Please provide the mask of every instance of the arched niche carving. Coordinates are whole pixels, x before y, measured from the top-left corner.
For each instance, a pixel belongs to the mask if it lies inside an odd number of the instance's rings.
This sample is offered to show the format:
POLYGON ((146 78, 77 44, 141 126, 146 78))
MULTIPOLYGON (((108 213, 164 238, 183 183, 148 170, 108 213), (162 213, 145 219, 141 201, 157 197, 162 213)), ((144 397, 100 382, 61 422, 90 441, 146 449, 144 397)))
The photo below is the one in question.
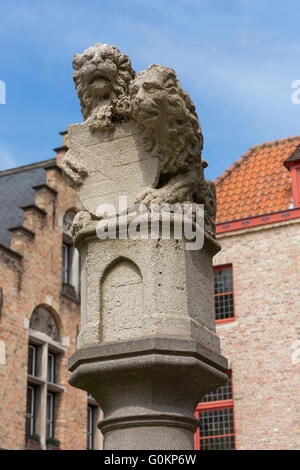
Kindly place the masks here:
POLYGON ((59 341, 59 328, 56 320, 52 312, 46 307, 41 305, 41 306, 36 307, 31 316, 30 321, 30 328, 34 330, 40 331, 48 336, 53 340, 57 342, 59 341))
POLYGON ((144 293, 143 278, 139 267, 130 259, 121 257, 110 264, 106 269, 102 277, 100 289, 101 302, 100 335, 100 340, 105 341, 114 341, 129 338, 133 332, 140 328, 142 323, 144 299, 144 293))

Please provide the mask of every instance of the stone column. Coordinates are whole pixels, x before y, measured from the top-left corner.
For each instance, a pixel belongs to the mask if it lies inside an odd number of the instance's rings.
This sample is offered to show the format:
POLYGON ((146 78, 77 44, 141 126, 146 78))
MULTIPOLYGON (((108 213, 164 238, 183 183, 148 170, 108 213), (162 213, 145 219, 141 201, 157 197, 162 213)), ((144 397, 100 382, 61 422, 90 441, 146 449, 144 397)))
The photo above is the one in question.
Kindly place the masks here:
POLYGON ((70 384, 88 392, 96 399, 104 414, 99 427, 104 435, 104 450, 148 449, 153 450, 193 450, 197 421, 193 414, 201 397, 226 382, 227 361, 220 353, 220 343, 215 331, 212 258, 220 248, 214 237, 215 199, 213 184, 204 180, 203 169, 206 164, 200 157, 202 146, 201 128, 191 100, 182 89, 174 71, 163 66, 152 66, 135 77, 129 59, 113 46, 97 44, 74 59, 74 78, 86 122, 68 127, 70 149, 63 162, 64 174, 77 190, 84 210, 77 215, 73 224, 74 242, 81 254, 82 284, 81 328, 78 339, 78 350, 70 360, 70 384), (196 250, 187 250, 186 240, 175 235, 175 215, 171 213, 170 237, 164 237, 161 227, 166 207, 158 206, 158 233, 150 233, 150 222, 146 224, 149 230, 149 237, 137 239, 124 235, 132 226, 134 210, 140 202, 147 208, 154 204, 190 203, 193 222, 195 204, 203 204, 205 212, 205 233, 203 246, 196 250), (114 237, 101 239, 99 228, 115 220, 111 208, 115 206, 117 215, 126 213, 116 202, 126 195, 130 218, 126 221, 117 218, 114 237), (114 96, 114 79, 119 84, 124 79, 122 96, 114 96), (89 98, 85 103, 85 91, 89 98))

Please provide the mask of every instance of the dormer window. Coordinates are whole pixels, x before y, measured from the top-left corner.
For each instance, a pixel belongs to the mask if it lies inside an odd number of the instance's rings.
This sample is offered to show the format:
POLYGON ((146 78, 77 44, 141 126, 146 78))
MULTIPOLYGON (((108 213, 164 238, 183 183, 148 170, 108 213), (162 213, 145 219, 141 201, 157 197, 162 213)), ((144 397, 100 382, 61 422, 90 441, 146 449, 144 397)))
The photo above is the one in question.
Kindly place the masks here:
POLYGON ((293 206, 294 208, 299 207, 300 207, 300 146, 298 146, 294 152, 284 163, 284 164, 288 169, 290 171, 292 183, 292 190, 293 206))
POLYGON ((300 205, 300 164, 299 167, 297 169, 297 176, 296 185, 298 192, 298 196, 297 201, 298 199, 298 205, 300 205))
POLYGON ((289 167, 291 173, 292 185, 293 203, 293 207, 296 208, 296 207, 300 207, 300 162, 292 164, 289 167))

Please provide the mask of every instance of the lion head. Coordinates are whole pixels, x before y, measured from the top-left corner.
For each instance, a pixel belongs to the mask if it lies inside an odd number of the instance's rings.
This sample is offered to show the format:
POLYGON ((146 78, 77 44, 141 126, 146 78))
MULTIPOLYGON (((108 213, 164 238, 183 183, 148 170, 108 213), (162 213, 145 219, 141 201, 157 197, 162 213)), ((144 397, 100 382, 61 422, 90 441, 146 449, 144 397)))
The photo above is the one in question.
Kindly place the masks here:
POLYGON ((141 128, 148 151, 159 157, 161 164, 161 174, 175 174, 181 171, 186 171, 196 162, 201 163, 201 153, 203 145, 203 137, 199 121, 193 104, 188 94, 183 90, 174 70, 167 67, 154 64, 144 71, 140 72, 132 82, 129 89, 131 114, 141 128))
POLYGON ((117 119, 116 110, 117 104, 120 99, 128 93, 129 84, 135 76, 135 73, 131 66, 131 62, 127 55, 123 54, 114 46, 98 43, 87 49, 81 54, 76 54, 73 60, 73 64, 74 72, 73 77, 80 102, 84 120, 89 120, 90 127, 94 130, 105 127, 111 127, 113 119, 117 119))

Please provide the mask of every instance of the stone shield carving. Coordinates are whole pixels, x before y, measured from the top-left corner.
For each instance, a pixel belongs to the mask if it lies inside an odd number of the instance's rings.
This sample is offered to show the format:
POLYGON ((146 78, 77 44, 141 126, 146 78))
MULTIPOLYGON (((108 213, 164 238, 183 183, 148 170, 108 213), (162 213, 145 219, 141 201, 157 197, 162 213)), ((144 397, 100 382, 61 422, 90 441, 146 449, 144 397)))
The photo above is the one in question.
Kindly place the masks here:
POLYGON ((128 208, 134 205, 137 195, 147 188, 156 186, 159 175, 159 161, 148 153, 145 150, 135 122, 131 121, 117 124, 113 130, 100 130, 92 132, 87 122, 71 125, 68 128, 70 151, 66 158, 77 168, 81 166, 87 169, 77 189, 80 201, 84 209, 93 215, 97 216, 97 209, 103 204, 113 204, 118 214, 119 196, 127 196, 128 208))

